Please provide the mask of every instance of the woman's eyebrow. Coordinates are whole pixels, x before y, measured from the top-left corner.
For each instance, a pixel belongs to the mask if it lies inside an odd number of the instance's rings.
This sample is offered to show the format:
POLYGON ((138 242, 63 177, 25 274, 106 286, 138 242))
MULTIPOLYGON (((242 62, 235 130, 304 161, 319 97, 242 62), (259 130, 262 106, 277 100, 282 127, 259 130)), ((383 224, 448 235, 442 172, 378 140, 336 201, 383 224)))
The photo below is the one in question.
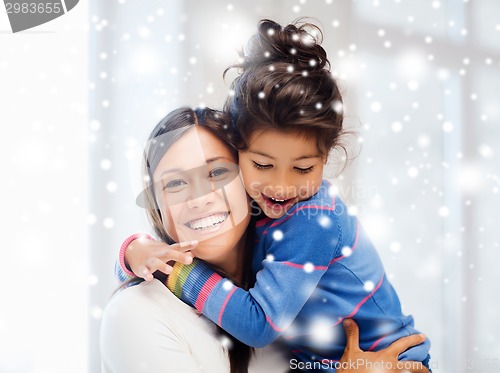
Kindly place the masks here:
MULTIPOLYGON (((162 172, 160 176, 161 179, 165 174, 173 174, 180 173, 186 171, 185 169, 175 168, 171 168, 173 169, 168 169, 162 172)), ((222 156, 218 156, 214 157, 206 159, 206 164, 214 162, 221 160, 221 159, 226 160, 232 163, 234 163, 235 162, 231 159, 227 157, 222 156)))
POLYGON ((160 180, 166 174, 174 174, 179 173, 183 171, 185 171, 184 170, 177 168, 173 168, 175 169, 170 169, 163 171, 160 175, 160 180))
POLYGON ((205 162, 209 163, 217 161, 223 159, 228 161, 232 163, 234 163, 235 162, 231 159, 227 157, 221 156, 216 156, 218 157, 213 157, 205 160, 207 161, 205 162))

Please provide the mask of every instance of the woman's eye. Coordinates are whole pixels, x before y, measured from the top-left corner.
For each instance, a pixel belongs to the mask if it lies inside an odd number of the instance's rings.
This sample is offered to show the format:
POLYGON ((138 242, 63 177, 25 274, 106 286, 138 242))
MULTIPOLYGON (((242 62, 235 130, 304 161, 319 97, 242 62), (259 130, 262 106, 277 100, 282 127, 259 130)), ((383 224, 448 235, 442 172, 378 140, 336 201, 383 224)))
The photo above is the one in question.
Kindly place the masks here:
POLYGON ((294 167, 294 169, 298 172, 302 174, 305 174, 311 172, 313 170, 314 166, 313 166, 306 168, 294 167))
POLYGON ((214 169, 209 172, 209 178, 214 179, 219 179, 225 176, 226 176, 229 171, 227 168, 223 167, 219 167, 219 168, 214 169))
POLYGON ((177 189, 187 184, 184 180, 180 179, 176 179, 170 181, 165 184, 164 189, 170 189, 168 190, 177 189))
POLYGON ((272 167, 272 165, 268 164, 261 164, 254 161, 251 162, 253 162, 253 166, 258 169, 268 169, 272 167))

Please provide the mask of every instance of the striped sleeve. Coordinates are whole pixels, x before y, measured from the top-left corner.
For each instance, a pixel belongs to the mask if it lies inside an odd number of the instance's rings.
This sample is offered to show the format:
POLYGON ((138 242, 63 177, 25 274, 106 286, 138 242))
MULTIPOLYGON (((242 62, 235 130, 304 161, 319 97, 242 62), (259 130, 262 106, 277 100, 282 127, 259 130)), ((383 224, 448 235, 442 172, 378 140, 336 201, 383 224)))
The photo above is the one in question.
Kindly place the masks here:
POLYGON ((175 264, 173 273, 169 276, 168 287, 185 302, 195 307, 206 316, 236 338, 252 347, 262 347, 272 342, 290 325, 313 292, 340 246, 340 227, 335 220, 330 225, 323 223, 333 211, 324 211, 308 222, 289 219, 288 224, 276 225, 268 230, 265 237, 267 248, 267 259, 263 263, 263 268, 257 273, 256 282, 253 288, 247 291, 234 285, 227 279, 220 276, 202 261, 196 260, 190 265, 175 264))
POLYGON ((125 253, 127 249, 131 242, 139 238, 146 238, 151 240, 155 240, 152 236, 146 233, 136 233, 126 238, 122 244, 120 248, 118 258, 115 262, 114 269, 115 276, 117 280, 121 283, 123 283, 133 278, 137 277, 130 269, 125 262, 125 253))
POLYGON ((120 260, 118 258, 115 262, 114 269, 115 276, 118 281, 122 284, 127 281, 132 279, 133 278, 137 276, 133 275, 130 275, 123 270, 120 264, 120 260))

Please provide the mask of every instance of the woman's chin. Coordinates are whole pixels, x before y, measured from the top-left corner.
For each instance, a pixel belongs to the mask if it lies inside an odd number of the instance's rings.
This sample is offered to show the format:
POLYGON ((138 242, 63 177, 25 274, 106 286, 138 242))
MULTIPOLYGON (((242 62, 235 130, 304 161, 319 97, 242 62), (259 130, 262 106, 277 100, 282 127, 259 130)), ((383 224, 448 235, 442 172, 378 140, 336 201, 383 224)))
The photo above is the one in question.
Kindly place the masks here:
POLYGON ((231 251, 236 249, 239 239, 233 230, 226 230, 225 232, 216 235, 210 238, 205 239, 199 242, 195 249, 192 250, 193 255, 198 258, 210 263, 217 263, 219 259, 227 256, 231 251))

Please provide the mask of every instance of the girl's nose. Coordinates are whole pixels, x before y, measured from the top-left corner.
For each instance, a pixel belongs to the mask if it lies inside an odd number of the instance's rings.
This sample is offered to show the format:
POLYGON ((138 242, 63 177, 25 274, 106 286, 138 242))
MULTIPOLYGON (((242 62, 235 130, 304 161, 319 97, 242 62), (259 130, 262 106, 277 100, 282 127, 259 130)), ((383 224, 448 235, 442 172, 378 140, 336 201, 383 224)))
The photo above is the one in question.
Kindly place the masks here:
POLYGON ((277 174, 275 179, 269 185, 269 191, 271 195, 275 198, 290 198, 294 195, 294 190, 293 179, 288 173, 284 172, 283 173, 277 174))

